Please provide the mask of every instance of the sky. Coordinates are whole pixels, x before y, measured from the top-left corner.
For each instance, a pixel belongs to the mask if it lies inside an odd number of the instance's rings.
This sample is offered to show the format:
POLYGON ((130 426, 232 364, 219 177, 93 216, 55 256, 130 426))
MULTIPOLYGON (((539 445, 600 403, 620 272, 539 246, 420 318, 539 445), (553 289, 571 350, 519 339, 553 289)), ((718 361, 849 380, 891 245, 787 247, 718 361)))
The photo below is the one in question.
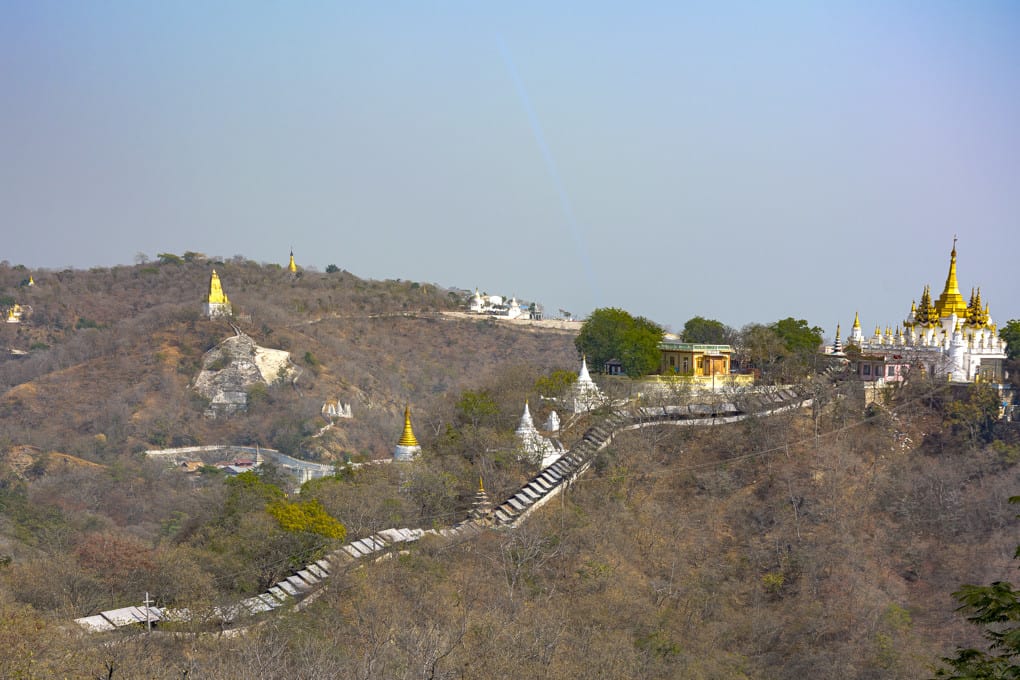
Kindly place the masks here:
POLYGON ((794 316, 833 334, 838 321, 846 332, 857 310, 866 331, 900 323, 926 283, 942 291, 954 235, 958 235, 959 281, 965 297, 978 285, 997 322, 1020 317, 1020 4, 1013 2, 561 2, 465 3, 64 2, 0 0, 0 259, 38 269, 133 264, 139 254, 191 251, 284 264, 292 247, 299 264, 324 270, 331 263, 364 278, 410 280, 519 297, 582 317, 598 307, 618 306, 678 331, 695 314, 736 326, 794 316))

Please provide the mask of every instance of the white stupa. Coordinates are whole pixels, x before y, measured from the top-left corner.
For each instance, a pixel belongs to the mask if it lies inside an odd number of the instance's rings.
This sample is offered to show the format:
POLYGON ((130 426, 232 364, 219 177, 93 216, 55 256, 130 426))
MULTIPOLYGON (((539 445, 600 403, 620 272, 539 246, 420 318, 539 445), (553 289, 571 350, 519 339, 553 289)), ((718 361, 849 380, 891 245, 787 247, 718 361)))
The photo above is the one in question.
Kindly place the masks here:
POLYGON ((604 401, 604 396, 590 376, 586 362, 586 357, 582 356, 582 365, 577 380, 573 386, 572 407, 574 413, 582 413, 591 411, 600 406, 604 401))
POLYGON ((520 442, 521 449, 525 452, 528 458, 536 461, 541 460, 541 467, 546 467, 556 461, 563 454, 562 447, 539 433, 534 424, 527 401, 523 413, 515 434, 520 442))

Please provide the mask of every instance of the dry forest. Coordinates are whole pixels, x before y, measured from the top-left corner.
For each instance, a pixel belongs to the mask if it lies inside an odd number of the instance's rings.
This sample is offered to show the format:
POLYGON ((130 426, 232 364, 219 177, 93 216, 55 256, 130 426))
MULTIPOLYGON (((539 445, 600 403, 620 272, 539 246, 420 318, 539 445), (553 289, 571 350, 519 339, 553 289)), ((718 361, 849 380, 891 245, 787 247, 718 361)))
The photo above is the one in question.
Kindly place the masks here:
MULTIPOLYGON (((990 421, 979 390, 951 395, 938 384, 908 384, 867 409, 854 382, 805 375, 815 407, 708 428, 659 426, 619 433, 581 479, 517 528, 485 531, 467 541, 434 537, 346 567, 303 607, 230 623, 205 621, 88 635, 72 619, 141 602, 147 592, 160 606, 208 610, 258 592, 299 566, 347 541, 390 527, 444 527, 466 518, 481 477, 493 500, 504 498, 537 470, 517 449, 513 432, 526 399, 542 422, 579 365, 573 334, 442 315, 463 306, 464 293, 430 283, 364 280, 344 270, 291 272, 239 257, 213 262, 193 253, 130 266, 48 272, 0 264, 0 296, 31 308, 21 324, 0 324, 0 666, 0 678, 927 678, 961 645, 980 645, 980 632, 959 614, 952 593, 963 584, 1016 579, 1017 511, 1006 501, 1020 490, 1020 436, 1014 426, 990 421), (289 351, 297 377, 249 388, 247 412, 227 418, 207 418, 208 401, 191 388, 206 352, 239 330, 265 347, 289 351), (296 488, 279 469, 230 477, 210 466, 190 475, 144 455, 149 449, 216 444, 256 445, 332 465, 337 473, 296 488), (424 453, 415 463, 348 468, 343 464, 388 458, 400 434, 407 403, 424 453), (203 318, 200 307, 214 266, 234 307, 234 320, 203 318), (327 399, 350 403, 354 417, 328 426, 320 411, 327 399)), ((563 444, 570 446, 600 414, 570 419, 564 412, 563 444)), ((631 393, 626 378, 603 383, 609 392, 631 393)))

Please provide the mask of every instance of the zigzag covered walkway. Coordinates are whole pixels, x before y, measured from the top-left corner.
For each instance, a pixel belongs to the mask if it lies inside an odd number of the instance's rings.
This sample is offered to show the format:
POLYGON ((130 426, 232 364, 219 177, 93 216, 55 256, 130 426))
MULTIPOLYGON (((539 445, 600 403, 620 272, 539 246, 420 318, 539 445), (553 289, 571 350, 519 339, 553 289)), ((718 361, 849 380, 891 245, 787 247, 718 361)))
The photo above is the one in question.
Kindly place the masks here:
MULTIPOLYGON (((610 444, 615 434, 623 431, 658 425, 705 427, 735 422, 751 416, 767 416, 810 405, 811 401, 797 390, 789 388, 772 393, 759 393, 744 399, 739 407, 732 403, 678 407, 642 407, 630 412, 623 410, 609 410, 597 420, 563 456, 543 469, 511 496, 481 516, 477 515, 449 528, 428 530, 407 528, 388 529, 350 542, 319 560, 312 562, 259 595, 245 599, 230 607, 219 607, 204 618, 228 623, 261 613, 304 603, 330 578, 352 562, 378 554, 396 545, 411 543, 429 535, 466 539, 491 526, 499 528, 516 527, 532 513, 560 493, 591 466, 598 452, 610 444)), ((77 619, 77 623, 90 632, 109 631, 124 627, 164 622, 186 622, 194 619, 189 610, 132 606, 77 619)))

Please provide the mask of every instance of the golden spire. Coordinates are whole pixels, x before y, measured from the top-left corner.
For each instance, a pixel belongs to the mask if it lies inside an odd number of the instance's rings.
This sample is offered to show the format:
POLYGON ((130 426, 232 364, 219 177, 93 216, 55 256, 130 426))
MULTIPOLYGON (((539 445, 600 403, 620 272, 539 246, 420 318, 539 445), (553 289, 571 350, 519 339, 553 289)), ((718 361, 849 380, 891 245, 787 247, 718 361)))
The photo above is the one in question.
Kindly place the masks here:
POLYGON ((398 443, 399 446, 414 447, 420 446, 413 432, 411 422, 409 405, 405 407, 405 408, 403 433, 398 443))
POLYGON ((297 268, 294 257, 293 250, 290 250, 290 257, 289 261, 288 270, 292 273, 297 273, 297 268))
POLYGON ((223 290, 219 276, 213 268, 211 275, 209 285, 208 304, 229 304, 229 300, 223 290))
POLYGON ((861 327, 859 319, 859 314, 856 310, 855 313, 855 317, 852 328, 855 329, 860 329, 861 327))
POLYGON ((479 480, 479 486, 478 493, 485 493, 485 491, 482 477, 480 475, 479 480))
POLYGON ((966 316, 967 306, 960 292, 957 279, 956 250, 956 237, 954 236, 953 246, 949 271, 943 291, 935 305, 939 318, 946 318, 955 312, 958 317, 966 316))

